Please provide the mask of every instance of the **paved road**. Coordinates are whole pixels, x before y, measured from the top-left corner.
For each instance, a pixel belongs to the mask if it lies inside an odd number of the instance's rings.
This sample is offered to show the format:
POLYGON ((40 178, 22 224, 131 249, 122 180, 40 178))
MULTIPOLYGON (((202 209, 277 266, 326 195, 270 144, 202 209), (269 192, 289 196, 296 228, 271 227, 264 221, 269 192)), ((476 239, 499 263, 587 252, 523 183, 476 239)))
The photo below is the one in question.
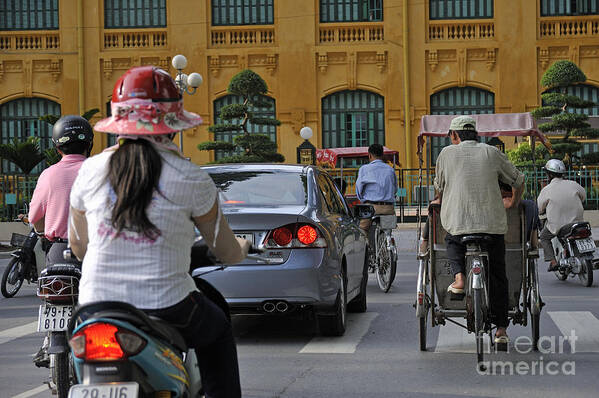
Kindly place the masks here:
MULTIPOLYGON (((541 273, 542 295, 547 304, 541 316, 541 332, 548 352, 553 339, 559 352, 559 338, 574 329, 577 336, 573 354, 571 344, 565 341, 560 352, 528 353, 524 344, 518 352, 512 344, 510 354, 500 353, 487 355, 495 367, 493 375, 481 375, 476 372, 473 335, 464 336, 458 327, 444 326, 428 330, 428 352, 418 351, 417 323, 412 306, 414 295, 417 268, 413 253, 403 252, 399 259, 398 280, 388 294, 380 293, 372 277, 368 287, 368 312, 364 314, 350 314, 348 330, 343 338, 319 338, 311 322, 296 319, 249 317, 234 319, 234 329, 237 337, 244 397, 434 397, 438 398, 461 397, 596 397, 599 386, 597 371, 599 363, 599 308, 598 282, 592 288, 584 288, 575 280, 560 282, 551 274, 541 273)), ((38 303, 33 287, 26 285, 13 300, 0 298, 0 397, 51 397, 42 384, 47 376, 47 370, 35 368, 30 359, 42 340, 35 330, 38 303)), ((513 343, 518 336, 530 336, 530 329, 512 325, 509 330, 513 343)), ((8 261, 0 259, 0 273, 8 261)))

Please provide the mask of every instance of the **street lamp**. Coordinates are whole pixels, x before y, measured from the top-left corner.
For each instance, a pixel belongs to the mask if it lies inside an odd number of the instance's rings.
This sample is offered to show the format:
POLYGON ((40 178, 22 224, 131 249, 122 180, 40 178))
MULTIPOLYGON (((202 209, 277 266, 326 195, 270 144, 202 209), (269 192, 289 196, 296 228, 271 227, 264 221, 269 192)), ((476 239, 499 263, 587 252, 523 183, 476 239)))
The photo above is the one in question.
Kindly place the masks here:
POLYGON ((305 125, 300 131, 300 136, 305 140, 301 145, 297 147, 297 162, 300 164, 310 164, 314 165, 316 158, 316 150, 315 146, 310 143, 309 140, 312 136, 313 132, 311 128, 305 125))
MULTIPOLYGON (((172 58, 172 66, 177 70, 177 74, 175 78, 175 82, 182 96, 185 93, 192 95, 196 93, 196 89, 202 84, 203 80, 202 76, 198 73, 194 72, 188 75, 183 72, 187 65, 187 59, 184 55, 178 54, 172 58)), ((183 153, 183 133, 181 130, 179 138, 180 149, 183 153)))

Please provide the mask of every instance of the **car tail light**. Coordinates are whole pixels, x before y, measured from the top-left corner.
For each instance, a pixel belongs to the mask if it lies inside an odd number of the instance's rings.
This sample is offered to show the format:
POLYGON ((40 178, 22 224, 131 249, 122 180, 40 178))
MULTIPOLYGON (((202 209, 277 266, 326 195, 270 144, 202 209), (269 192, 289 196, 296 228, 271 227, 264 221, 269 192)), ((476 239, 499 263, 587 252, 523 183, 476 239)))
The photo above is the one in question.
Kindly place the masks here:
POLYGON ((279 227, 269 232, 263 242, 265 248, 268 249, 295 248, 320 248, 327 247, 326 240, 314 225, 303 223, 295 223, 279 227))
POLYGON ((588 228, 584 227, 583 228, 579 228, 574 230, 570 236, 567 238, 572 239, 578 239, 587 238, 591 236, 591 232, 588 228))
POLYGON ((302 225, 298 230, 297 235, 298 239, 301 243, 305 245, 309 245, 315 242, 317 238, 317 232, 315 228, 309 225, 302 225))
POLYGON ((73 336, 69 342, 75 356, 88 361, 111 361, 124 359, 128 356, 137 354, 145 347, 146 343, 145 339, 132 332, 121 329, 114 325, 107 323, 94 323, 84 328, 73 336))
POLYGON ((273 239, 277 245, 282 246, 286 246, 290 244, 292 240, 293 236, 292 232, 286 227, 282 227, 274 230, 272 234, 273 239))

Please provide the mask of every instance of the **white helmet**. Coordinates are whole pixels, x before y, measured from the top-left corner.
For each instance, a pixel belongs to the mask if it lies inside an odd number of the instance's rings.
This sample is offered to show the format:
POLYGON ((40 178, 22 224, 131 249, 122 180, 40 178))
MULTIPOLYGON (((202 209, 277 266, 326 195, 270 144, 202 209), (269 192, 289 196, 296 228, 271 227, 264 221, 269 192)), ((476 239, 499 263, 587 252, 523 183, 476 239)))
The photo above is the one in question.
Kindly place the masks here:
POLYGON ((545 164, 544 169, 550 172, 557 174, 563 174, 567 171, 564 164, 561 160, 557 159, 551 159, 545 164))

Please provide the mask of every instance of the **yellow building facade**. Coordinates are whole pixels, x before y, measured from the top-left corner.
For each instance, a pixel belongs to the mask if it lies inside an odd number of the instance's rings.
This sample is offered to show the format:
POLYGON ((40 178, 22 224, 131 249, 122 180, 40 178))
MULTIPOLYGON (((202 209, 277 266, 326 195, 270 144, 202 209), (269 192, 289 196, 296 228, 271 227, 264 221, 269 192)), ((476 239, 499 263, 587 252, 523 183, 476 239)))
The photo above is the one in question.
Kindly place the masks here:
MULTIPOLYGON (((579 1, 545 0, 516 1, 490 0, 153 0, 115 2, 111 0, 47 0, 40 10, 26 8, 27 0, 5 0, 0 11, 0 125, 3 143, 13 136, 34 134, 44 128, 32 124, 16 125, 15 120, 26 120, 29 100, 39 98, 36 113, 58 109, 61 114, 81 113, 95 107, 101 111, 92 121, 106 116, 114 83, 130 66, 154 64, 176 75, 170 60, 177 54, 184 54, 189 61, 184 73, 199 72, 205 80, 194 95, 185 95, 185 108, 204 117, 204 125, 183 133, 184 154, 200 164, 214 160, 214 153, 198 151, 197 143, 216 139, 206 128, 217 120, 215 109, 224 103, 230 78, 246 67, 255 71, 267 82, 274 105, 274 114, 282 123, 271 135, 288 162, 296 162, 296 149, 303 141, 298 132, 304 126, 310 126, 315 134, 310 140, 317 148, 378 143, 399 151, 402 167, 417 167, 416 148, 421 116, 432 113, 526 112, 540 105, 540 78, 550 64, 559 59, 573 60, 588 77, 586 89, 591 97, 599 90, 599 14, 596 0, 579 1)), ((95 152, 109 145, 108 136, 96 133, 95 152)))

